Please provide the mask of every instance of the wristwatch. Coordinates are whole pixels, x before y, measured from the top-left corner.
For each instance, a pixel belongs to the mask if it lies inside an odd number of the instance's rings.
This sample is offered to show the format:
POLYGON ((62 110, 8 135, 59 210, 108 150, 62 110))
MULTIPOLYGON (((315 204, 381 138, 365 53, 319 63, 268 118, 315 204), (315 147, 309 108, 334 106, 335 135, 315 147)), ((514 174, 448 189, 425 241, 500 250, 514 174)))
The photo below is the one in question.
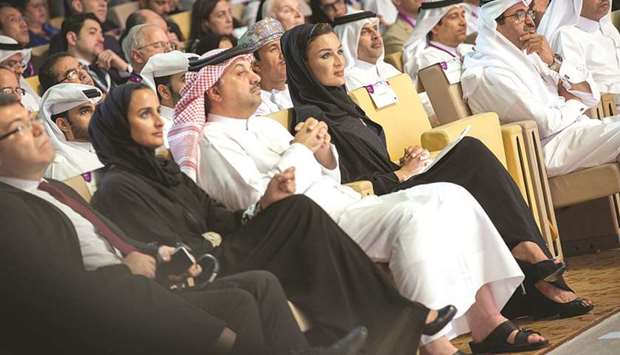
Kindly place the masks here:
POLYGON ((558 54, 556 52, 553 56, 553 63, 549 65, 549 68, 554 71, 558 73, 563 62, 563 58, 558 54))

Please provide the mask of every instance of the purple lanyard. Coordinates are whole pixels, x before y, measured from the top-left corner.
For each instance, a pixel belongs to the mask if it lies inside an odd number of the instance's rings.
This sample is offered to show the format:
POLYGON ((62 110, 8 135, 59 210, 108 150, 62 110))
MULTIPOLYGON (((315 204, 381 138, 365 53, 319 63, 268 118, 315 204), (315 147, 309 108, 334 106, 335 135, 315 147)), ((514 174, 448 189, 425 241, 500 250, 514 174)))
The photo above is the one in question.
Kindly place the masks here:
POLYGON ((406 22, 413 28, 415 28, 416 24, 416 20, 409 16, 401 13, 399 11, 398 15, 398 19, 399 18, 406 22))
POLYGON ((429 42, 428 46, 431 47, 435 48, 444 52, 447 53, 454 58, 458 57, 457 56, 447 50, 444 49, 430 43, 429 42))

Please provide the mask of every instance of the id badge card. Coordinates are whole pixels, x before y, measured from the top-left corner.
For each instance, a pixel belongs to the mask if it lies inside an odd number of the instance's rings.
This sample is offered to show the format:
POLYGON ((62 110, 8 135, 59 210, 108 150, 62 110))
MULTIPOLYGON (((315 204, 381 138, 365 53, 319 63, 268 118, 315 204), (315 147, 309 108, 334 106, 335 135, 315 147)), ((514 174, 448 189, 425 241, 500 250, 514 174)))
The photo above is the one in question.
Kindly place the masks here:
POLYGON ((447 79, 450 84, 455 84, 460 82, 461 78, 461 62, 459 58, 455 57, 450 60, 440 63, 441 67, 442 68, 447 79))
POLYGON ((377 109, 381 109, 388 106, 397 103, 398 99, 394 91, 391 87, 388 82, 384 81, 380 81, 372 85, 365 86, 365 87, 377 109))

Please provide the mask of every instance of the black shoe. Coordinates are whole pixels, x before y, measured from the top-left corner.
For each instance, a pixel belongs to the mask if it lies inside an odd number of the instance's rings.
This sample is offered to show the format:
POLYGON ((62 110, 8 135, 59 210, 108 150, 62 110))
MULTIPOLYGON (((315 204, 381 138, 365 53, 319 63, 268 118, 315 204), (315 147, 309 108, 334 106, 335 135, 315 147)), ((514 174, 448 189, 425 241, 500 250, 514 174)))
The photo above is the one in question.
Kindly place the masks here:
POLYGON ((457 312, 456 307, 452 305, 448 305, 438 310, 436 319, 430 323, 426 324, 422 331, 423 334, 428 336, 433 335, 440 331, 443 328, 453 319, 457 312))
POLYGON ((486 354, 526 352, 527 351, 537 350, 547 346, 550 343, 546 339, 542 341, 531 343, 528 341, 528 337, 533 334, 540 335, 540 333, 530 330, 517 328, 513 323, 507 320, 494 329, 482 342, 470 342, 469 345, 474 354, 486 354), (514 330, 518 330, 513 343, 508 343, 507 339, 514 330))
POLYGON ((567 266, 562 262, 556 263, 554 259, 549 259, 533 264, 532 264, 519 260, 517 260, 518 263, 525 275, 529 280, 533 284, 539 281, 553 282, 558 280, 565 271, 567 266))
POLYGON ((327 348, 311 348, 293 352, 294 355, 357 355, 364 345, 365 345, 368 334, 368 329, 362 326, 356 328, 351 331, 344 337, 327 348))

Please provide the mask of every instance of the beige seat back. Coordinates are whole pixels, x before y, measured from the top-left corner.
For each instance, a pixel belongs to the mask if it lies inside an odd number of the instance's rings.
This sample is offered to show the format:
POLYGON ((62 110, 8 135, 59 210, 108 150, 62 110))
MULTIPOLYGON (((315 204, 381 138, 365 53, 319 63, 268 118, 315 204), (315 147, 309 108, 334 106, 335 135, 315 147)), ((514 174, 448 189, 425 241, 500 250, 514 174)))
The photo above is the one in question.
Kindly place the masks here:
POLYGON ((471 111, 462 98, 462 90, 460 84, 450 84, 447 79, 439 63, 422 69, 418 73, 418 78, 428 95, 434 110, 440 123, 445 124, 472 115, 471 111))
POLYGON ((266 116, 278 122, 279 123, 288 130, 290 130, 290 126, 292 121, 293 113, 293 109, 289 109, 287 110, 283 110, 272 113, 266 116))
POLYGON ((353 101, 364 110, 368 117, 383 126, 386 137, 388 151, 392 160, 397 161, 402 155, 405 148, 414 145, 421 145, 421 134, 426 131, 432 128, 410 77, 406 74, 400 74, 388 80, 390 85, 397 95, 397 103, 380 109, 377 109, 365 87, 351 91, 349 94, 353 101))
POLYGON ((61 29, 62 24, 64 21, 64 17, 54 17, 49 20, 49 24, 53 27, 58 28, 56 29, 61 29))
POLYGON ((38 76, 30 76, 32 77, 25 78, 25 79, 28 84, 35 92, 39 94, 41 89, 40 81, 38 76))
POLYGON ((385 56, 384 61, 392 65, 400 71, 402 72, 404 71, 403 58, 403 53, 401 52, 396 52, 385 56))
POLYGON ((133 13, 139 10, 139 3, 136 1, 129 2, 114 6, 108 10, 112 13, 112 18, 117 25, 122 29, 126 28, 125 27, 126 21, 129 16, 133 13))
POLYGON ((616 10, 616 11, 611 12, 611 20, 614 26, 620 31, 620 10, 616 10))
POLYGON ((92 194, 87 184, 81 174, 77 176, 73 177, 63 181, 67 185, 74 189, 77 192, 88 202, 92 199, 92 194))
POLYGON ((169 19, 176 23, 178 25, 181 32, 186 40, 189 39, 191 28, 191 11, 185 11, 169 16, 169 19))

